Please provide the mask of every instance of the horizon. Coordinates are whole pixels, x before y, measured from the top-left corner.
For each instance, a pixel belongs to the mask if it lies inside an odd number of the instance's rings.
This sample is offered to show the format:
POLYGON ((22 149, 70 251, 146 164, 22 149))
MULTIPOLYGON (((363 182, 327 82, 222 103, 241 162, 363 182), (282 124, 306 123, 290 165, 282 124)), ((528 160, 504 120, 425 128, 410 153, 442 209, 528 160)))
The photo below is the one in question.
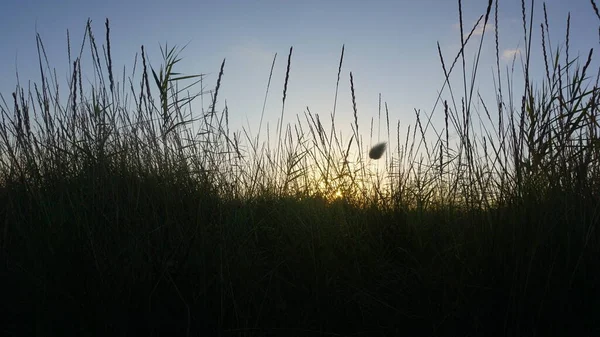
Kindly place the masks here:
MULTIPOLYGON (((70 78, 67 50, 67 29, 70 36, 72 57, 78 53, 88 17, 92 20, 92 28, 99 46, 105 43, 104 19, 110 20, 111 51, 117 82, 124 66, 126 78, 130 76, 135 58, 143 45, 152 66, 157 70, 162 64, 160 48, 167 46, 187 47, 178 55, 182 58, 174 70, 185 75, 207 74, 204 84, 208 90, 215 87, 221 61, 226 60, 216 111, 221 111, 227 103, 231 131, 237 132, 245 128, 253 138, 260 129, 262 142, 268 125, 272 140, 281 114, 281 100, 289 47, 293 48, 283 125, 296 124, 296 115, 301 115, 308 110, 320 116, 327 130, 334 103, 337 74, 342 46, 345 48, 336 111, 336 132, 347 140, 352 132, 350 125, 354 123, 349 78, 352 71, 355 85, 359 125, 363 151, 380 142, 395 143, 393 138, 387 139, 384 102, 389 110, 392 138, 397 120, 401 123, 399 138, 404 140, 406 128, 415 122, 415 109, 428 116, 433 112, 432 125, 439 133, 444 127, 442 101, 450 95, 446 85, 440 101, 432 112, 444 79, 436 43, 440 44, 447 68, 459 50, 460 33, 457 3, 430 0, 406 5, 384 1, 375 4, 330 2, 306 4, 288 4, 266 1, 255 7, 243 2, 234 2, 232 8, 221 8, 222 4, 211 4, 209 19, 202 20, 193 15, 193 10, 151 4, 143 7, 136 1, 125 4, 109 1, 102 8, 76 3, 65 10, 34 5, 32 14, 21 2, 8 3, 9 10, 0 15, 0 28, 13 27, 18 34, 5 35, 0 41, 6 47, 0 53, 0 92, 7 101, 17 81, 15 70, 23 87, 27 87, 27 81, 40 82, 35 38, 36 30, 40 35, 51 67, 56 68, 58 84, 64 89, 70 78), (277 57, 266 104, 263 125, 259 124, 271 64, 276 53, 277 57), (382 119, 378 120, 380 94, 382 119), (142 22, 146 14, 152 23, 142 22), (369 134, 373 119, 373 139, 369 134)), ((595 30, 589 28, 596 18, 589 3, 566 4, 559 1, 548 1, 547 9, 550 32, 550 48, 563 50, 568 10, 571 14, 570 58, 582 57, 584 62, 589 49, 598 42, 595 30)), ((504 85, 514 57, 515 100, 519 102, 522 73, 521 59, 524 48, 520 0, 499 4, 500 70, 504 85)), ((496 72, 494 37, 494 6, 485 33, 474 90, 479 92, 489 108, 495 104, 494 76, 496 72)), ((542 2, 535 5, 532 39, 532 73, 535 84, 543 80, 541 58, 539 23, 543 22, 542 2)), ((462 2, 465 37, 480 15, 484 15, 487 4, 470 0, 462 2)), ((483 28, 480 24, 465 51, 466 71, 469 76, 483 28)), ((461 65, 458 61, 451 77, 455 92, 462 93, 461 65)), ((83 69, 91 69, 91 63, 84 50, 83 69)), ((195 102, 192 106, 195 113, 209 106, 195 102)), ((471 109, 481 109, 474 97, 471 109)), ((431 136, 433 131, 430 127, 424 134, 431 136)), ((451 141, 457 133, 451 130, 451 141)), ((385 160, 373 163, 378 166, 385 160)), ((387 151, 394 152, 393 145, 387 151)))

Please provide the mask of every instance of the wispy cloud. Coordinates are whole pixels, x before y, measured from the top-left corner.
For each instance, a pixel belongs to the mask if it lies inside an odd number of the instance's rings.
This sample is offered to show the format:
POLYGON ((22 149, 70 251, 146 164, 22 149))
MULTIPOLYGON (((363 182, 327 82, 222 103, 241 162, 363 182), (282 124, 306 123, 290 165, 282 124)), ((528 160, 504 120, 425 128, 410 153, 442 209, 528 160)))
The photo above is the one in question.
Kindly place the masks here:
MULTIPOLYGON (((475 29, 474 34, 479 36, 483 35, 484 31, 484 26, 481 22, 475 29)), ((485 24, 485 31, 489 33, 493 33, 495 28, 494 29, 494 25, 493 25, 489 23, 485 24)))
MULTIPOLYGON (((487 34, 494 32, 494 25, 489 23, 488 23, 484 25, 481 21, 475 28, 473 32, 473 36, 479 36, 483 35, 484 31, 484 27, 487 34)), ((468 34, 471 30, 474 24, 473 22, 471 25, 464 25, 465 34, 468 34)), ((459 23, 454 23, 453 28, 457 30, 461 28, 460 27, 459 23)))
POLYGON ((517 48, 518 49, 504 49, 502 52, 502 59, 506 61, 510 61, 511 60, 518 55, 520 55, 521 51, 521 50, 517 48))

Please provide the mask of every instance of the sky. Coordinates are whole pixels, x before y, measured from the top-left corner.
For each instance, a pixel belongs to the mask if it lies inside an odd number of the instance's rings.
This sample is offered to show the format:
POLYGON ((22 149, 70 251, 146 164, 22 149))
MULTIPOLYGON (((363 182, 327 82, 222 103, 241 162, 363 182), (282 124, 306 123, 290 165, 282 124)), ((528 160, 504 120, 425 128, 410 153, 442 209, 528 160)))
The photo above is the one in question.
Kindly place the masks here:
MULTIPOLYGON (((345 48, 336 115, 336 128, 349 139, 353 120, 349 75, 353 73, 361 134, 366 145, 387 139, 384 130, 369 140, 370 120, 378 116, 379 93, 388 106, 393 135, 396 123, 400 121, 402 131, 415 120, 415 109, 432 116, 439 133, 443 124, 443 112, 440 105, 433 111, 435 101, 444 81, 437 48, 439 42, 447 68, 460 48, 458 1, 443 0, 345 1, 320 0, 288 1, 150 1, 132 0, 74 1, 4 0, 0 21, 0 92, 8 101, 15 87, 17 70, 22 84, 40 81, 35 35, 40 33, 51 66, 56 68, 59 82, 65 88, 69 79, 66 34, 69 30, 73 49, 79 48, 87 19, 91 19, 97 42, 104 43, 104 21, 110 19, 113 65, 131 72, 135 55, 143 44, 154 67, 161 65, 160 46, 187 46, 180 54, 182 59, 175 70, 185 74, 205 73, 206 86, 215 86, 221 61, 227 59, 217 108, 222 108, 225 100, 229 109, 231 130, 239 130, 245 125, 254 135, 257 131, 271 65, 275 52, 277 57, 264 119, 273 129, 281 113, 281 100, 289 47, 293 47, 284 123, 292 122, 308 108, 326 122, 333 110, 338 67, 342 44, 345 48)), ((495 68, 493 28, 499 31, 502 73, 510 66, 516 52, 515 81, 522 75, 520 56, 524 48, 520 0, 501 0, 499 4, 499 26, 495 28, 491 17, 485 37, 475 86, 488 101, 487 106, 494 106, 493 75, 495 68)), ((553 49, 564 43, 567 13, 571 12, 571 57, 579 55, 585 60, 590 48, 598 48, 598 27, 600 23, 588 0, 550 0, 546 2, 553 49)), ((534 73, 540 76, 543 63, 540 54, 540 24, 543 20, 542 1, 535 1, 534 10, 533 59, 534 73)), ((466 32, 486 10, 487 0, 462 0, 463 18, 466 32)), ((480 36, 476 36, 466 54, 467 69, 470 73, 480 36)), ((460 97, 461 78, 454 76, 454 91, 460 97)), ((443 91, 443 98, 449 98, 449 92, 443 91)), ((461 71, 460 67, 454 70, 457 76, 461 71)), ((532 2, 526 1, 528 12, 532 2)))

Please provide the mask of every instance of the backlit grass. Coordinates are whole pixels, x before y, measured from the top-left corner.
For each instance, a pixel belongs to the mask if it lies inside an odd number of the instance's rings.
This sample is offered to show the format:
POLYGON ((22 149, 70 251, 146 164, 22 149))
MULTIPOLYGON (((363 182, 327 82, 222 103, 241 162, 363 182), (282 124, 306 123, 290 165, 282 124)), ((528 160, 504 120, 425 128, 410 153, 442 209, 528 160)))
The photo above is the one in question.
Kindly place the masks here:
MULTIPOLYGON (((445 83, 434 114, 446 124, 430 138, 430 115, 417 110, 414 123, 402 130, 390 117, 386 103, 379 112, 389 136, 386 149, 379 149, 385 172, 373 171, 368 145, 360 135, 369 128, 358 123, 354 77, 343 69, 343 47, 338 68, 338 85, 350 85, 354 117, 351 134, 342 139, 336 129, 308 110, 292 125, 278 124, 276 130, 261 130, 253 139, 247 130, 230 130, 228 107, 219 108, 219 91, 226 63, 225 59, 210 94, 197 88, 207 80, 201 75, 178 75, 179 49, 163 47, 163 66, 149 65, 143 47, 130 77, 113 73, 108 19, 104 47, 99 49, 89 21, 84 46, 91 51, 90 64, 82 65, 82 56, 69 56, 72 78, 66 85, 69 95, 57 97, 58 85, 44 54, 42 39, 38 38, 41 82, 25 87, 18 82, 12 95, 3 93, 0 109, 0 170, 1 332, 6 336, 127 335, 317 336, 558 335, 586 336, 600 334, 600 259, 599 224, 600 160, 598 69, 592 69, 592 50, 573 59, 568 40, 551 50, 548 20, 543 21, 539 36, 523 1, 524 53, 524 91, 514 91, 512 76, 500 68, 497 30, 481 36, 496 42, 496 101, 484 102, 467 79, 473 73, 464 71, 465 84, 445 83), (545 77, 533 78, 528 72, 532 63, 545 64, 545 77), (96 81, 87 88, 81 68, 93 69, 96 81), (543 59, 530 59, 533 47, 543 50, 543 59), (209 107, 194 105, 203 94, 209 107)), ((471 55, 457 54, 449 59, 440 51, 440 68, 448 80, 471 55)), ((497 23, 497 2, 491 1, 477 24, 497 23)), ((460 34, 465 46, 474 44, 477 57, 483 47, 471 36, 475 27, 464 27, 460 34)), ((288 80, 293 82, 293 51, 290 47, 281 111, 283 118, 288 80)), ((465 68, 478 71, 477 63, 465 68)))

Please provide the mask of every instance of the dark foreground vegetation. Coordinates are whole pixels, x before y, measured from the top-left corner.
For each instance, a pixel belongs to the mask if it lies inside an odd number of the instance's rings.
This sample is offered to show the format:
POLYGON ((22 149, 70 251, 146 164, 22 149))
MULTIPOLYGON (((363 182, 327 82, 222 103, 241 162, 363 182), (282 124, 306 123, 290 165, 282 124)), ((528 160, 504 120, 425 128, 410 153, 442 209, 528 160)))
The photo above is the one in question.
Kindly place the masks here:
MULTIPOLYGON (((97 82, 87 88, 82 54, 69 59, 72 71, 67 97, 61 96, 39 39, 41 82, 25 88, 19 83, 13 95, 2 96, 0 135, 0 334, 4 336, 191 336, 210 335, 233 336, 481 336, 600 336, 600 232, 600 160, 598 70, 593 68, 591 50, 574 59, 569 52, 569 40, 552 50, 547 20, 538 26, 523 2, 523 29, 527 40, 523 52, 524 90, 513 91, 510 72, 502 71, 497 53, 496 102, 483 102, 470 85, 445 83, 438 106, 431 115, 419 111, 403 137, 400 126, 391 125, 386 105, 380 113, 389 137, 384 174, 377 174, 366 154, 370 144, 362 142, 356 121, 350 139, 344 140, 309 110, 295 124, 275 129, 276 149, 261 137, 228 130, 228 108, 216 109, 224 62, 207 109, 189 107, 207 92, 188 94, 204 77, 177 75, 177 50, 163 48, 164 66, 151 68, 143 49, 130 78, 113 72, 108 19, 104 46, 98 48, 88 21, 84 44, 97 82), (540 79, 529 76, 530 55, 536 44, 539 40, 546 72, 540 79), (430 115, 443 116, 445 129, 432 132, 430 115), (452 93, 464 92, 459 100, 452 93)), ((441 68, 448 79, 471 56, 460 53, 448 61, 440 51, 441 68)), ((497 2, 492 1, 479 22, 497 25, 497 2)), ((468 26, 461 39, 481 51, 468 26)), ((360 96, 350 72, 351 100, 360 96)), ((292 48, 287 63, 290 82, 293 78, 292 48)), ((482 39, 499 39, 497 30, 483 35, 482 39)), ((477 64, 464 73, 465 78, 476 75, 477 64)), ((337 77, 342 79, 343 55, 343 48, 337 77)))

